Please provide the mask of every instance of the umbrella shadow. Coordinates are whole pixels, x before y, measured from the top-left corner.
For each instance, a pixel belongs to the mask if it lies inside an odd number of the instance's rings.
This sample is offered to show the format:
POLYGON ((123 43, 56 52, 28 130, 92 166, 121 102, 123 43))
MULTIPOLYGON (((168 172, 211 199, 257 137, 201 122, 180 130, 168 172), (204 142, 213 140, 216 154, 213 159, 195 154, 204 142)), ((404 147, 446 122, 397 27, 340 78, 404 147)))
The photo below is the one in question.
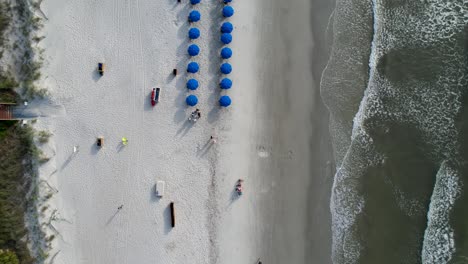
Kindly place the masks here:
POLYGON ((168 204, 164 210, 163 214, 164 222, 164 232, 166 235, 170 233, 172 229, 172 224, 170 204, 168 204))
MULTIPOLYGON (((212 123, 218 120, 219 119, 221 107, 216 105, 208 112, 207 117, 207 119, 209 123, 212 123)), ((218 96, 214 95, 212 96, 218 98, 216 97, 218 96)), ((216 104, 216 102, 213 103, 216 104)))
MULTIPOLYGON (((220 51, 223 46, 222 42, 219 40, 221 35, 220 26, 223 20, 222 16, 220 16, 220 11, 224 5, 220 1, 210 12, 210 18, 213 22, 210 27, 210 32, 215 32, 213 35, 216 41, 211 41, 209 45, 209 57, 212 58, 210 65, 209 71, 213 73, 208 85, 207 89, 210 91, 210 95, 208 99, 208 104, 215 106, 218 98, 220 94, 219 82, 221 78, 221 74, 219 68, 223 61, 223 60, 220 56, 220 51)), ((208 123, 212 124, 217 121, 219 117, 216 111, 214 111, 215 107, 208 113, 207 118, 208 123)))
POLYGON ((171 11, 177 8, 177 6, 181 5, 183 3, 179 2, 177 1, 179 0, 168 0, 168 3, 172 6, 171 11))

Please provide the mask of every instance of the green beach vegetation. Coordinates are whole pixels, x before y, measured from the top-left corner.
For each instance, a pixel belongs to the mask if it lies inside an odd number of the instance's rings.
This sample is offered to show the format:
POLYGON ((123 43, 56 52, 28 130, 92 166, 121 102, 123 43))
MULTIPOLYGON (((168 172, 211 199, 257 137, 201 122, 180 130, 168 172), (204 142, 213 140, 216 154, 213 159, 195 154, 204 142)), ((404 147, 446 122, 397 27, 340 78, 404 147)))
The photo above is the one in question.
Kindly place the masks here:
MULTIPOLYGON (((38 219, 39 209, 44 199, 39 194, 39 180, 37 176, 37 166, 49 160, 36 146, 34 142, 46 143, 51 135, 48 131, 41 131, 37 132, 30 126, 21 124, 17 121, 6 120, 8 121, 0 121, 0 264, 29 264, 47 258, 47 253, 43 251, 43 247, 37 244, 36 238, 40 240, 48 247, 54 236, 46 238, 38 219), (35 237, 30 237, 33 232, 35 237)), ((40 69, 43 59, 43 50, 37 44, 45 37, 36 35, 38 31, 42 26, 42 18, 36 15, 40 10, 41 0, 0 0, 0 58, 3 62, 0 66, 0 103, 14 104, 18 103, 23 99, 41 98, 47 95, 47 90, 37 87, 37 82, 41 77, 40 69)), ((41 215, 48 209, 44 205, 41 210, 41 215)), ((52 195, 46 195, 48 199, 52 195)))
MULTIPOLYGON (((34 144, 33 140, 34 132, 31 127, 18 125, 18 122, 8 121, 0 121, 0 128, 0 163, 0 249, 4 254, 16 256, 22 264, 33 263, 34 259, 32 258, 27 245, 27 235, 28 231, 25 226, 25 213, 27 209, 34 202, 31 193, 33 165, 33 160, 39 155, 39 151, 34 144), (32 197, 27 199, 24 197, 32 197)), ((14 262, 4 262, 0 261, 0 263, 16 263, 14 262)))

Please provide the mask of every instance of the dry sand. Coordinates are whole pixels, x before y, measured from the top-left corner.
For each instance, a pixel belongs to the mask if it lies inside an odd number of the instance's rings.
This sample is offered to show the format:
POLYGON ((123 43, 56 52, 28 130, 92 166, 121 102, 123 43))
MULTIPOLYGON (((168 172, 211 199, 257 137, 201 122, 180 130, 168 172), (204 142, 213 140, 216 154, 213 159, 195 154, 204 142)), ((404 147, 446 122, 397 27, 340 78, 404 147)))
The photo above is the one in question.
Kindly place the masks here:
POLYGON ((293 5, 281 0, 256 2, 234 1, 235 15, 229 19, 235 25, 232 57, 234 87, 227 92, 233 99, 233 105, 225 110, 216 106, 219 95, 219 29, 222 5, 217 1, 204 1, 194 8, 202 13, 202 21, 195 24, 202 30, 202 37, 194 42, 201 46, 201 54, 193 60, 201 64, 201 71, 194 75, 200 82, 200 88, 193 93, 199 96, 203 118, 193 126, 186 121, 191 110, 183 102, 187 95, 185 66, 189 61, 186 17, 191 7, 188 3, 177 4, 176 0, 158 1, 143 0, 127 1, 77 1, 47 0, 42 6, 49 19, 46 25, 44 42, 48 64, 45 69, 47 83, 51 90, 52 110, 39 120, 37 126, 49 128, 54 134, 46 151, 54 157, 41 170, 41 175, 60 191, 50 202, 65 220, 55 223, 61 235, 54 241, 51 256, 60 251, 53 263, 253 263, 259 258, 268 263, 329 263, 330 235, 328 204, 332 165, 326 162, 331 159, 326 130, 328 117, 320 101, 314 67, 311 57, 314 44, 311 28, 312 5, 308 0, 295 0, 293 5), (162 102, 152 109, 149 99, 151 87, 162 87, 162 102), (166 180, 166 195, 161 199, 156 198, 153 190, 156 180, 166 180), (177 220, 175 228, 170 228, 168 204, 175 201, 177 220), (245 194, 238 199, 233 191, 238 178, 245 179, 245 194), (95 71, 98 61, 106 62, 107 70, 102 78, 95 71), (95 145, 96 136, 105 136, 105 146, 99 150, 95 145), (175 66, 182 73, 174 78, 169 74, 175 66), (129 139, 129 146, 121 146, 120 139, 123 135, 129 139), (210 135, 217 135, 216 145, 209 142, 210 135), (74 145, 79 145, 79 153, 73 154, 74 145))

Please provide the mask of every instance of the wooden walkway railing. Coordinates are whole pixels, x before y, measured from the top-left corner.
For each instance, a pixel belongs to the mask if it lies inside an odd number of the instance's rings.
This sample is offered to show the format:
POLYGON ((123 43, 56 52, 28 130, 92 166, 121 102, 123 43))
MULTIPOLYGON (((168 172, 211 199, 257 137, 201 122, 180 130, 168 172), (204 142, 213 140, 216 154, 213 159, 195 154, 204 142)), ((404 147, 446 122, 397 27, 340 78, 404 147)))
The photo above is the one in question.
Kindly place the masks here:
POLYGON ((12 108, 13 104, 0 104, 0 120, 11 120, 13 119, 12 108))

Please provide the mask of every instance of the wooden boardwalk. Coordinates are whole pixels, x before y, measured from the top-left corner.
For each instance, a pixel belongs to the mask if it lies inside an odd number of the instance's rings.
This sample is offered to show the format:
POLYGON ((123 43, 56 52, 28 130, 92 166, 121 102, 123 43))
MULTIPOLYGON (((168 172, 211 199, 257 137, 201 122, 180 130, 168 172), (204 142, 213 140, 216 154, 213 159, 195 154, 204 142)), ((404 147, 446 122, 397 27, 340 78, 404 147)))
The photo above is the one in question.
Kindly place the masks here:
POLYGON ((0 120, 12 120, 13 118, 12 109, 12 105, 8 104, 0 104, 0 120))

